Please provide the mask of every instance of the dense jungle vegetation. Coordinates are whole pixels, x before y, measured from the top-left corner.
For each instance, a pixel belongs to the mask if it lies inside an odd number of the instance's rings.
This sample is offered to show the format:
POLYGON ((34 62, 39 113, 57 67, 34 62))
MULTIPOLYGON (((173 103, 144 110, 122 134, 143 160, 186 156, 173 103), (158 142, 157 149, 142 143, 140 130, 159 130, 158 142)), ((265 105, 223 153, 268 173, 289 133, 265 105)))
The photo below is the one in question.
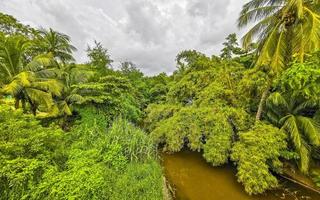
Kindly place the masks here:
POLYGON ((227 37, 220 55, 209 56, 194 50, 186 50, 179 53, 176 58, 177 69, 171 76, 164 73, 151 77, 145 76, 132 62, 125 62, 117 69, 112 68, 112 57, 101 43, 97 42, 86 50, 90 62, 78 64, 73 57, 74 47, 69 36, 51 29, 38 29, 22 24, 10 15, 0 13, 0 159, 0 199, 163 199, 164 182, 158 152, 177 152, 187 148, 193 151, 201 152, 205 160, 213 166, 220 166, 230 162, 236 166, 238 179, 248 194, 259 194, 279 186, 277 175, 282 173, 286 165, 295 166, 306 176, 311 178, 320 186, 320 30, 320 2, 316 0, 252 0, 243 6, 238 22, 239 28, 254 24, 243 37, 241 46, 235 33, 227 37))

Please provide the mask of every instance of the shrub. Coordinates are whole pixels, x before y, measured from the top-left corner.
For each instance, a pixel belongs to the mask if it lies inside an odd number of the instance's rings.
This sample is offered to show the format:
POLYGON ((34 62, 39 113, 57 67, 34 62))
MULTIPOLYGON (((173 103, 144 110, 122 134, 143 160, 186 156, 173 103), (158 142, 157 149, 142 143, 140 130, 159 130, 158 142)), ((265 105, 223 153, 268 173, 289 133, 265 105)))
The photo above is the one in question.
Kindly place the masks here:
POLYGON ((277 178, 271 173, 272 171, 281 172, 282 163, 279 161, 282 151, 286 150, 287 145, 286 142, 286 134, 277 128, 263 123, 258 123, 250 130, 240 134, 240 140, 233 145, 231 159, 237 163, 238 173, 237 171, 238 181, 244 185, 245 191, 251 194, 258 194, 270 189, 276 188, 278 184, 277 178))

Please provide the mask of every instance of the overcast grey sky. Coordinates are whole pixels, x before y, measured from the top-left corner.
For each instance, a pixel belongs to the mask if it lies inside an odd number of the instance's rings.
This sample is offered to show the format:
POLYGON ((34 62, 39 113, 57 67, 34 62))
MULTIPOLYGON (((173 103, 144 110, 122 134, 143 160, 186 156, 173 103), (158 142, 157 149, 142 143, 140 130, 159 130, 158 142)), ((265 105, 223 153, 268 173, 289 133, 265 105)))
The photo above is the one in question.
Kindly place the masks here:
POLYGON ((82 62, 87 61, 85 50, 88 44, 92 44, 94 40, 100 41, 109 51, 116 67, 123 61, 133 61, 145 74, 156 74, 164 71, 170 73, 175 70, 175 57, 181 51, 187 49, 194 49, 210 55, 215 54, 219 54, 220 49, 225 37, 230 33, 235 32, 241 36, 241 32, 237 29, 236 22, 237 18, 242 6, 246 0, 0 0, 0 11, 12 15, 22 22, 35 27, 42 27, 47 28, 51 27, 56 30, 67 34, 72 37, 72 42, 79 50, 74 54, 78 62, 82 62))

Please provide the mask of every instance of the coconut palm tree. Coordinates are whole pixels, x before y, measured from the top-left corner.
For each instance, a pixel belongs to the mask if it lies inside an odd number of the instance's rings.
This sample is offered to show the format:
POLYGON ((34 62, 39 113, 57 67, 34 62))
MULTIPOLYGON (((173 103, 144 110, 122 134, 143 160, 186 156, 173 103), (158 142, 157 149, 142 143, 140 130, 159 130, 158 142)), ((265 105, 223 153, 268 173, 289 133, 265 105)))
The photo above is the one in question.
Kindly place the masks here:
MULTIPOLYGON (((268 69, 272 78, 273 77, 279 75, 286 67, 289 62, 295 57, 302 63, 306 53, 312 52, 320 48, 320 12, 319 10, 320 0, 252 0, 244 5, 238 20, 238 26, 241 28, 253 23, 257 23, 242 37, 243 45, 245 48, 256 39, 259 46, 257 50, 258 58, 256 62, 256 66, 262 66, 268 69)), ((265 99, 267 98, 270 87, 271 81, 268 81, 266 88, 262 95, 256 117, 257 120, 260 120, 265 99)))
POLYGON ((320 147, 320 124, 315 120, 313 118, 315 111, 319 109, 317 102, 313 101, 296 98, 285 98, 285 96, 277 92, 270 95, 267 99, 266 103, 267 107, 267 114, 268 118, 272 123, 280 128, 287 133, 294 148, 300 156, 300 161, 299 166, 300 170, 304 173, 308 173, 310 158, 310 152, 313 147, 320 147))
POLYGON ((31 44, 27 39, 21 36, 0 36, 0 75, 3 84, 0 93, 9 94, 15 99, 15 107, 19 109, 21 103, 23 108, 26 110, 26 103, 28 103, 33 114, 36 114, 36 110, 40 107, 44 107, 48 110, 53 104, 53 96, 57 96, 61 95, 62 86, 57 80, 46 77, 44 75, 49 73, 44 73, 46 66, 52 62, 48 55, 41 55, 34 58, 31 62, 27 64, 26 53, 31 44), (31 71, 37 67, 38 71, 31 71))
POLYGON ((14 76, 15 76, 20 72, 24 70, 24 55, 26 51, 30 46, 31 43, 25 37, 19 36, 13 36, 7 37, 3 35, 0 34, 0 76, 2 83, 6 84, 10 82, 14 76))
POLYGON ((15 99, 15 107, 18 108, 20 107, 20 101, 22 104, 22 108, 26 111, 26 103, 28 103, 33 114, 36 115, 36 112, 39 106, 43 106, 46 110, 46 111, 50 111, 54 105, 53 96, 60 96, 62 91, 63 85, 53 79, 44 79, 38 78, 34 72, 24 71, 15 76, 10 83, 4 86, 2 90, 3 93, 12 95, 15 99))
POLYGON ((71 40, 69 36, 65 34, 61 33, 55 31, 50 28, 49 30, 45 30, 45 29, 39 31, 38 39, 35 46, 36 51, 47 54, 47 53, 51 53, 54 57, 55 58, 63 62, 74 61, 74 59, 72 55, 73 51, 76 51, 76 48, 72 45, 70 44, 71 40))
POLYGON ((89 70, 88 66, 84 65, 68 64, 61 64, 55 69, 56 75, 55 77, 63 83, 64 87, 62 94, 59 98, 56 99, 55 112, 51 116, 68 116, 72 115, 72 109, 73 104, 82 104, 84 101, 84 99, 80 93, 76 90, 74 86, 84 84, 88 82, 90 78, 94 75, 93 71, 89 70))

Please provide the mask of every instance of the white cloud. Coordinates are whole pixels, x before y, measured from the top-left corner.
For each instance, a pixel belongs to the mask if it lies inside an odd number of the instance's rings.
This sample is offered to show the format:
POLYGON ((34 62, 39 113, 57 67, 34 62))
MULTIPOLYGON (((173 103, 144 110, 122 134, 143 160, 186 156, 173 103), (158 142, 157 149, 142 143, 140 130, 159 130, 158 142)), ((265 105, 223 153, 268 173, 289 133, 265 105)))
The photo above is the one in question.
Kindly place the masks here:
POLYGON ((12 15, 22 22, 38 27, 51 27, 56 30, 70 35, 73 43, 79 50, 74 55, 80 63, 87 60, 85 51, 87 44, 91 44, 94 40, 101 41, 104 46, 108 48, 116 65, 122 61, 128 60, 134 62, 140 67, 142 71, 148 74, 155 74, 164 71, 169 73, 175 70, 175 56, 181 51, 187 49, 195 49, 208 54, 219 54, 222 42, 229 33, 238 32, 236 25, 236 20, 243 4, 247 0, 121 0, 117 1, 111 0, 45 0, 0 0, 0 11, 12 15))

